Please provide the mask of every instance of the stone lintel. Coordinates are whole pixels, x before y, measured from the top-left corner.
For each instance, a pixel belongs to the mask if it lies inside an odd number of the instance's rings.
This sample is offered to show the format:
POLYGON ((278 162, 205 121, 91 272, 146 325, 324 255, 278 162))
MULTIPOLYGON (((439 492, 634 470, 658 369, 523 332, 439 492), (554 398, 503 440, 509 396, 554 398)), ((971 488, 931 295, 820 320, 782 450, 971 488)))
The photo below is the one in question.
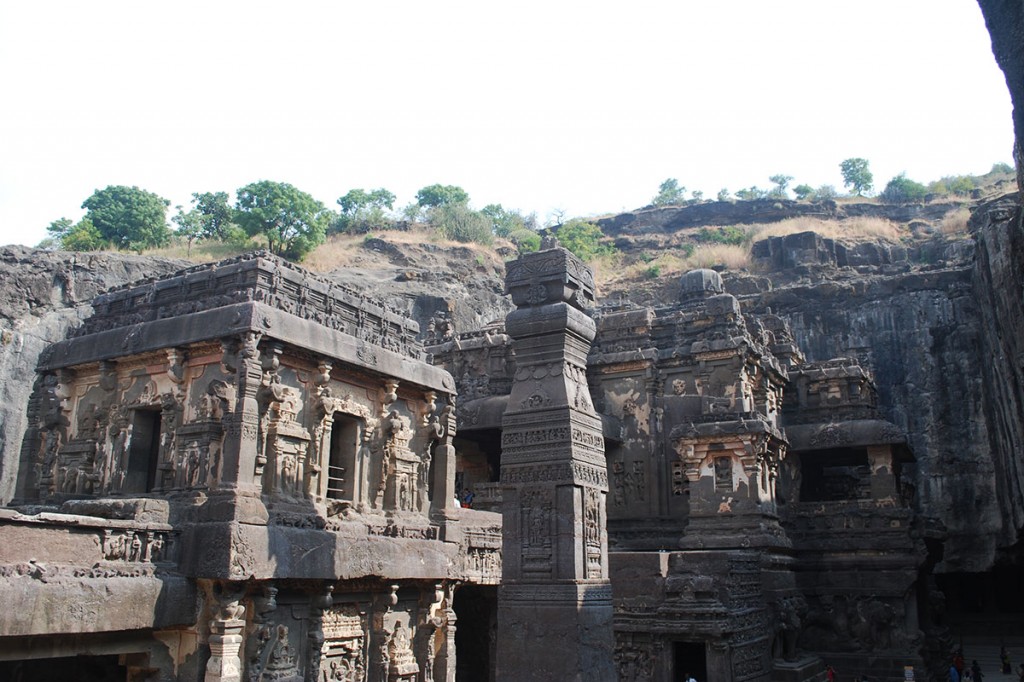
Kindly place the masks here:
POLYGON ((450 573, 449 566, 457 561, 458 545, 437 540, 379 536, 365 533, 357 537, 324 529, 274 525, 260 526, 227 522, 194 524, 182 536, 181 571, 192 577, 226 580, 260 579, 349 580, 387 576, 389 580, 446 580, 450 573))
MULTIPOLYGON (((74 634, 124 631, 194 625, 199 616, 196 584, 182 577, 171 575, 130 575, 131 565, 124 565, 125 574, 118 577, 79 577, 65 576, 44 581, 28 575, 6 578, 4 608, 0 610, 0 637, 50 635, 58 633, 65 637, 74 634)), ((105 569, 114 576, 118 576, 112 564, 105 569)))

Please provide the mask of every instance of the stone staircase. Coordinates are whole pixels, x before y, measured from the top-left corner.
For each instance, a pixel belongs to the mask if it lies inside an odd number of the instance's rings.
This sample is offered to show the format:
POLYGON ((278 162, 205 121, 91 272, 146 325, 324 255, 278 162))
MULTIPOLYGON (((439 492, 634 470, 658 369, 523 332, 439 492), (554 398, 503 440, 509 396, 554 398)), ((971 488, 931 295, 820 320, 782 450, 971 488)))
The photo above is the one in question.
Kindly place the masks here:
POLYGON ((970 667, 972 661, 977 660, 980 666, 983 677, 983 682, 1018 682, 1017 668, 1024 660, 1024 636, 1019 635, 1005 636, 990 634, 983 635, 966 635, 956 638, 957 644, 963 648, 966 666, 970 667), (1007 647, 1013 671, 1009 674, 1000 673, 1000 665, 999 653, 1002 646, 1007 647))

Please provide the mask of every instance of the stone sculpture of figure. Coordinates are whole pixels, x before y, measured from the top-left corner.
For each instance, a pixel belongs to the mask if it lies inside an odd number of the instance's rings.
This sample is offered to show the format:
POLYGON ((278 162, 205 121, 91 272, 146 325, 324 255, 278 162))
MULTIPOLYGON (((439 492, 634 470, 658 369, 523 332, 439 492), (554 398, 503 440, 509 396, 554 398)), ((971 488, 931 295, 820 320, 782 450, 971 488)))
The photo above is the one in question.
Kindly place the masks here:
POLYGON ((783 599, 780 604, 780 612, 779 616, 783 658, 787 661, 795 661, 797 657, 797 643, 801 627, 801 619, 796 605, 792 599, 783 599))
POLYGON ((135 533, 132 538, 129 550, 128 560, 135 562, 143 560, 142 551, 143 550, 141 537, 139 533, 135 533))
POLYGON ((399 447, 403 447, 407 445, 412 435, 407 419, 401 416, 396 410, 392 410, 387 417, 387 421, 389 432, 389 436, 394 446, 399 447))
POLYGON ((282 455, 281 476, 279 488, 279 492, 286 494, 291 494, 295 492, 296 488, 296 463, 294 455, 282 455))
POLYGON ((268 659, 267 668, 268 671, 274 671, 287 670, 294 667, 296 658, 289 643, 288 628, 282 624, 277 626, 277 637, 273 648, 268 659))
POLYGON ((163 560, 164 540, 162 534, 155 534, 152 539, 149 546, 149 558, 151 562, 157 562, 163 560))

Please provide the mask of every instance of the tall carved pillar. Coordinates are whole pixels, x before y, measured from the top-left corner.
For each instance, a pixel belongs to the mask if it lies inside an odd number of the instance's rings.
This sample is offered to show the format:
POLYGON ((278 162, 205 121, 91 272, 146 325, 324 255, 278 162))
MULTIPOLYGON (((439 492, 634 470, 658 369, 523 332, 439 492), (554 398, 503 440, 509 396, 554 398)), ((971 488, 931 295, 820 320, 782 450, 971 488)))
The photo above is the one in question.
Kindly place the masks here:
POLYGON ((457 492, 455 488, 456 459, 456 450, 453 444, 456 431, 455 404, 455 396, 445 396, 443 405, 431 419, 431 439, 435 442, 433 455, 434 459, 432 487, 431 517, 442 524, 443 540, 450 542, 458 542, 460 538, 458 515, 454 502, 457 492))
POLYGON ((586 361, 596 326, 584 310, 594 296, 592 273, 579 259, 555 244, 548 243, 544 249, 507 264, 506 288, 518 308, 506 318, 506 332, 512 337, 516 360, 515 379, 503 422, 501 477, 503 501, 503 572, 498 605, 498 641, 496 673, 498 680, 587 680, 593 682, 614 679, 611 589, 608 577, 606 517, 607 474, 601 421, 591 403, 586 377, 586 361))
POLYGON ((261 336, 258 332, 244 332, 240 340, 232 339, 224 343, 224 365, 236 375, 235 385, 237 398, 235 409, 222 417, 226 433, 222 453, 222 465, 217 489, 211 492, 210 503, 205 507, 209 520, 235 520, 247 523, 264 524, 269 516, 260 498, 262 469, 265 464, 265 455, 259 454, 260 418, 257 396, 263 377, 258 347, 261 336))

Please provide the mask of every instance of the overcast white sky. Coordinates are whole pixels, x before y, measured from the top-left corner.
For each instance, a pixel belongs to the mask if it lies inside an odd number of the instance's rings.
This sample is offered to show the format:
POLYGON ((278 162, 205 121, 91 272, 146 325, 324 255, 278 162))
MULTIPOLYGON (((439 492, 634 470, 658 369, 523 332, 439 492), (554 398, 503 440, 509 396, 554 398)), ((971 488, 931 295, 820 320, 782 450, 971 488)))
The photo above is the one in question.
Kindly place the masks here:
POLYGON ((137 185, 186 206, 193 191, 230 191, 259 178, 290 182, 332 207, 348 189, 386 187, 407 204, 421 187, 438 182, 463 186, 477 209, 490 202, 537 213, 542 222, 554 208, 585 216, 644 206, 668 176, 712 198, 721 188, 770 187, 769 175, 785 172, 799 183, 843 185, 837 165, 852 155, 869 159, 877 188, 902 170, 923 183, 949 174, 986 173, 994 162, 1012 162, 1011 104, 978 7, 974 0, 743 0, 647 2, 422 2, 147 2, 9 1, 0 6, 0 243, 38 244, 52 219, 82 217, 81 204, 93 191, 111 184, 137 185))

